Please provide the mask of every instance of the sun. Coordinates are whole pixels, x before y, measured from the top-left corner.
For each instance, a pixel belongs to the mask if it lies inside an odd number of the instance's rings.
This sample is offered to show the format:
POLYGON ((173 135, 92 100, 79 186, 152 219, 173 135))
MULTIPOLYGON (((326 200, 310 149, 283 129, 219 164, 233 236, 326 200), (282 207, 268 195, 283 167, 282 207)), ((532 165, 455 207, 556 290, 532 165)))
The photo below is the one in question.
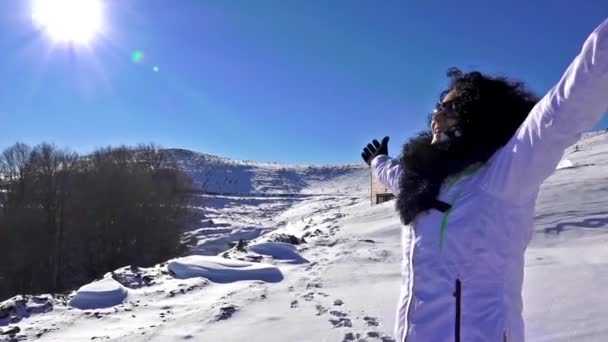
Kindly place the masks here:
POLYGON ((40 26, 54 41, 78 44, 89 44, 101 31, 103 27, 103 8, 101 0, 32 0, 32 17, 36 24, 40 26))

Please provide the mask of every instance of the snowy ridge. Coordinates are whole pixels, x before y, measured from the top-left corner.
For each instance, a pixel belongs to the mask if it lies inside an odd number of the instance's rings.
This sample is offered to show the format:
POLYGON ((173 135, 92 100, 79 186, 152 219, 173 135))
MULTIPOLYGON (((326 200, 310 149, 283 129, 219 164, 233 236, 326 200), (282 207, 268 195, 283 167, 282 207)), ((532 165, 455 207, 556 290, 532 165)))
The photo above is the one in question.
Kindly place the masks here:
MULTIPOLYGON (((401 281, 401 235, 403 228, 394 210, 394 200, 371 208, 368 197, 369 169, 359 166, 325 166, 310 172, 304 167, 242 162, 210 158, 224 170, 248 167, 247 171, 231 173, 249 177, 251 188, 234 186, 232 195, 201 195, 199 205, 208 217, 184 237, 191 239, 192 255, 174 259, 147 269, 126 266, 106 275, 107 285, 93 287, 113 298, 115 288, 125 288, 128 294, 118 305, 82 310, 69 305, 69 299, 77 298, 79 292, 66 299, 47 296, 15 298, 0 305, 0 327, 7 335, 0 335, 0 341, 19 340, 52 341, 312 341, 392 341, 392 332, 401 281), (289 174, 292 187, 281 190, 280 186, 264 179, 283 167, 289 174), (253 196, 257 191, 273 193, 280 190, 308 196, 291 197, 253 196)), ((608 213, 608 133, 586 134, 576 146, 569 148, 564 157, 574 166, 558 170, 543 185, 537 204, 535 232, 526 256, 524 299, 527 341, 608 341, 606 322, 608 314, 608 213)), ((194 174, 196 162, 181 158, 194 174)))
POLYGON ((324 193, 334 192, 341 193, 356 191, 362 189, 341 189, 331 186, 333 180, 339 177, 350 177, 354 174, 363 174, 367 172, 366 167, 362 164, 327 165, 323 166, 317 165, 292 165, 234 160, 190 151, 175 149, 164 150, 177 160, 179 166, 183 169, 192 177, 195 189, 211 193, 235 195, 270 195, 311 193, 311 188, 324 193), (330 182, 326 188, 320 185, 325 182, 330 182))

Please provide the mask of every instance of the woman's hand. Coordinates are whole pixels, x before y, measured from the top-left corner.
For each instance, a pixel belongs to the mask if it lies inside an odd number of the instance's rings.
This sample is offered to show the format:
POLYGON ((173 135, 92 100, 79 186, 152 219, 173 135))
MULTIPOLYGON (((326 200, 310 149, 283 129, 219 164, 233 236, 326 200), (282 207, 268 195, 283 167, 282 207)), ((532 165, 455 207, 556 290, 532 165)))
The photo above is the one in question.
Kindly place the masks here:
POLYGON ((365 147, 364 147, 363 151, 361 155, 364 161, 370 166, 372 161, 376 156, 383 155, 388 155, 388 143, 390 138, 387 136, 383 138, 381 143, 375 139, 365 147))

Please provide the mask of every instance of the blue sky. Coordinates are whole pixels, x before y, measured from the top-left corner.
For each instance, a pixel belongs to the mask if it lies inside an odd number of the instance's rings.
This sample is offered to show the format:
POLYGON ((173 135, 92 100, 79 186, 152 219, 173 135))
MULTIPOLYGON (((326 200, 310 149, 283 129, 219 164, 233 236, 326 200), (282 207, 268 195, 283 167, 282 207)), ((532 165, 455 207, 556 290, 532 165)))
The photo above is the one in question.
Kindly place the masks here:
MULTIPOLYGON (((32 25, 29 3, 25 0, 0 2, 0 74, 0 117, 2 124, 0 149, 18 141, 33 144, 46 140, 85 153, 99 146, 155 142, 164 147, 178 147, 240 159, 297 163, 329 163, 360 162, 360 150, 369 139, 391 135, 390 151, 396 153, 407 138, 422 129, 427 114, 446 85, 445 71, 451 66, 507 75, 527 82, 540 96, 557 82, 589 33, 608 15, 608 3, 604 0, 567 1, 546 0, 524 1, 451 0, 363 1, 356 0, 316 1, 276 0, 243 1, 163 0, 106 0, 106 31, 87 48, 52 43, 32 25), (140 63, 133 62, 132 55, 137 50, 145 55, 140 63)), ((608 118, 600 126, 608 128, 608 118)))

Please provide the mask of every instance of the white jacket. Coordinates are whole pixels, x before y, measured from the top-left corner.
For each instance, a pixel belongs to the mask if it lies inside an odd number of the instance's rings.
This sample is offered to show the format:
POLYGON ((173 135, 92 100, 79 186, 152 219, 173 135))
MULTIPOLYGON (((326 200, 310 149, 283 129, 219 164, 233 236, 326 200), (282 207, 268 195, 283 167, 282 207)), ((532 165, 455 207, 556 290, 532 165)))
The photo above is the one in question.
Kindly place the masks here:
MULTIPOLYGON (((443 185, 438 199, 452 205, 452 209, 444 214, 436 209, 419 215, 408 231, 403 231, 403 280, 396 325, 397 342, 444 342, 448 341, 483 342, 524 341, 522 286, 524 271, 524 253, 532 236, 535 201, 541 184, 555 169, 567 147, 577 142, 583 132, 594 127, 608 108, 608 20, 605 20, 586 40, 579 55, 573 61, 561 79, 536 105, 508 143, 494 154, 486 165, 472 174, 451 177, 443 185)), ((399 193, 399 177, 402 171, 398 161, 387 156, 378 156, 371 163, 373 172, 383 184, 395 194, 399 193)))

